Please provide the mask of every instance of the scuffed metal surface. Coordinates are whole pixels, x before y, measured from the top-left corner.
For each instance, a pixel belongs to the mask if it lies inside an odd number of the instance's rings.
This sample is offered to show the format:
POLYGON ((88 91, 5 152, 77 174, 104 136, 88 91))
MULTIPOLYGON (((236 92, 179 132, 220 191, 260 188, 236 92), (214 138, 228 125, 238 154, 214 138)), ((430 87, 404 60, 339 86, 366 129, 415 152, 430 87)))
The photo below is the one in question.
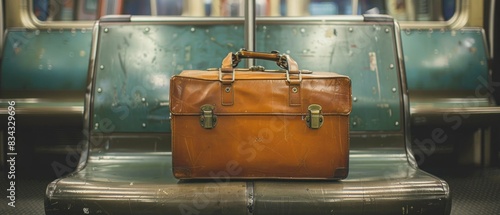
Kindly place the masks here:
MULTIPOLYGON (((401 123, 402 118, 400 106, 400 93, 392 89, 399 89, 396 47, 394 35, 394 26, 390 23, 382 23, 370 25, 360 23, 338 24, 325 23, 321 25, 259 25, 256 32, 257 50, 263 50, 274 49, 290 55, 298 62, 300 68, 315 71, 327 71, 347 75, 352 79, 353 108, 350 116, 350 130, 355 131, 372 131, 376 130, 389 131, 396 131, 401 129, 401 123)), ((268 68, 275 68, 272 62, 258 61, 257 65, 261 64, 268 68)))
POLYGON ((22 90, 29 91, 73 91, 84 92, 86 86, 91 40, 92 37, 90 29, 49 29, 42 30, 10 29, 7 33, 3 52, 2 67, 2 77, 0 86, 3 91, 18 91, 22 90))
POLYGON ((460 30, 442 29, 406 29, 401 32, 409 93, 411 94, 410 101, 411 123, 416 125, 440 124, 444 125, 457 120, 467 119, 467 126, 482 126, 489 121, 494 122, 499 118, 500 108, 496 107, 492 98, 493 88, 490 78, 489 58, 484 31, 478 28, 465 28, 460 30))
POLYGON ((82 170, 58 181, 49 186, 46 204, 47 214, 233 214, 306 214, 445 214, 446 205, 451 201, 445 182, 408 165, 406 154, 400 144, 403 140, 403 136, 382 138, 353 137, 353 143, 356 147, 351 151, 350 173, 347 179, 340 181, 261 180, 229 181, 223 177, 208 180, 180 181, 174 178, 171 171, 171 153, 162 152, 94 153, 89 159, 87 166, 82 170), (375 145, 372 149, 358 147, 366 144, 375 145), (385 145, 384 149, 378 145, 385 145))
MULTIPOLYGON (((150 132, 169 131, 168 108, 161 103, 168 103, 169 78, 185 69, 203 69, 220 67, 222 59, 228 52, 236 51, 243 46, 243 28, 238 25, 144 25, 105 25, 101 27, 100 47, 96 61, 95 103, 93 109, 93 119, 94 130, 100 130, 99 124, 113 123, 113 131, 126 132, 146 131, 150 132)), ((262 51, 278 50, 291 55, 298 63, 300 68, 315 71, 329 71, 347 75, 352 79, 353 93, 353 106, 350 125, 353 131, 396 131, 401 129, 401 115, 398 79, 397 58, 395 54, 394 29, 391 23, 369 25, 359 24, 334 24, 326 23, 322 26, 301 24, 293 25, 270 24, 257 26, 256 39, 260 41, 255 49, 262 51)), ((258 61, 258 65, 262 64, 269 69, 276 69, 274 62, 258 61)))
POLYGON ((150 25, 138 25, 108 26, 104 25, 101 29, 100 46, 96 63, 96 90, 93 110, 94 114, 92 119, 95 130, 99 132, 101 123, 113 123, 113 131, 120 132, 165 132, 170 131, 170 125, 168 107, 168 93, 170 77, 186 69, 206 69, 212 67, 220 67, 222 58, 216 56, 225 56, 228 52, 238 50, 242 43, 240 36, 244 33, 238 26, 224 25, 202 26, 150 25))
POLYGON ((352 144, 357 146, 367 144, 381 144, 386 146, 372 148, 356 147, 351 151, 349 176, 346 180, 329 182, 321 181, 284 181, 268 181, 256 182, 254 191, 256 202, 254 209, 255 214, 396 214, 447 214, 446 208, 451 202, 449 191, 445 182, 420 170, 414 168, 408 165, 406 154, 397 147, 388 147, 392 144, 402 140, 401 136, 390 138, 354 138, 352 144))
POLYGON ((163 152, 157 153, 114 153, 96 154, 90 158, 85 169, 59 181, 50 190, 46 203, 47 214, 174 214, 246 214, 246 182, 228 182, 223 178, 218 181, 207 181, 197 182, 176 180, 171 174, 171 154, 163 152))
MULTIPOLYGON (((0 115, 7 116, 7 101, 15 101, 16 113, 23 126, 32 126, 36 129, 32 132, 28 131, 25 135, 30 136, 46 128, 47 138, 52 135, 54 128, 57 130, 67 126, 74 128, 83 124, 82 117, 84 110, 84 96, 86 91, 92 34, 90 29, 39 29, 9 28, 5 36, 4 46, 2 52, 2 58, 0 80, 0 115)), ((67 139, 47 140, 45 142, 55 145, 77 144, 73 143, 67 143, 67 139)), ((79 138, 78 134, 71 138, 79 138)), ((70 129, 64 132, 71 133, 70 129)))
POLYGON ((408 29, 401 32, 407 77, 408 86, 409 90, 431 90, 435 91, 448 90, 456 90, 461 91, 468 90, 472 91, 476 90, 477 86, 482 86, 480 78, 484 80, 489 80, 487 51, 484 42, 484 35, 481 29, 464 29, 460 30, 440 29, 425 29, 427 30, 416 29, 410 30, 408 29))

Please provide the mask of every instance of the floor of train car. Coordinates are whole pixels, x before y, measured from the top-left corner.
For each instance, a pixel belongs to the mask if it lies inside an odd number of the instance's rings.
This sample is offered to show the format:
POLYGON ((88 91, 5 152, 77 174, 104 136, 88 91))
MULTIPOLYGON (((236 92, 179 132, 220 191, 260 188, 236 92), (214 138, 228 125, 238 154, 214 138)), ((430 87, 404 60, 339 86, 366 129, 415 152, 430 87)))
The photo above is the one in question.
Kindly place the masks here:
MULTIPOLYGON (((443 179, 449 183, 452 194, 452 215, 473 214, 500 214, 500 181, 500 166, 483 168, 477 167, 466 167, 446 165, 428 165, 428 163, 421 168, 443 179)), ((0 214, 44 214, 44 197, 46 185, 56 177, 55 170, 50 164, 56 162, 63 164, 68 160, 64 157, 49 159, 43 159, 35 157, 31 155, 17 157, 16 171, 15 209, 7 205, 7 190, 9 186, 7 180, 7 173, 6 169, 2 169, 2 188, 0 193, 2 197, 0 209, 0 214), (28 166, 28 159, 31 163, 28 166)))

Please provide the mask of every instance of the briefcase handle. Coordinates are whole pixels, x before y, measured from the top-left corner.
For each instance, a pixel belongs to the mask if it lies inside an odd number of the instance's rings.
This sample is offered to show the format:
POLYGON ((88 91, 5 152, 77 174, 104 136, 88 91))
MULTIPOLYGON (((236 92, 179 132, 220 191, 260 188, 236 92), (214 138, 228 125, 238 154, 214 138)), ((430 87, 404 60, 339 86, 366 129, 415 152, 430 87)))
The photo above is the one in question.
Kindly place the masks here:
POLYGON ((243 58, 251 58, 275 61, 279 67, 285 69, 286 73, 286 79, 289 83, 294 84, 299 84, 302 80, 301 71, 299 70, 297 62, 290 57, 289 55, 285 54, 281 54, 277 51, 273 51, 269 53, 248 51, 244 49, 240 49, 240 51, 233 53, 231 52, 223 59, 221 69, 219 73, 219 80, 224 83, 230 83, 234 82, 235 78, 234 69, 239 63, 243 58), (231 79, 223 79, 223 73, 228 73, 232 75, 231 79), (292 75, 296 75, 297 78, 291 78, 292 75))
POLYGON ((221 68, 229 72, 229 68, 232 71, 233 68, 237 67, 241 60, 241 59, 248 58, 261 59, 266 60, 275 61, 278 66, 284 69, 289 71, 290 73, 294 73, 298 74, 299 70, 297 62, 290 57, 289 55, 285 54, 281 54, 277 51, 273 51, 269 53, 248 51, 244 49, 242 49, 235 53, 230 53, 223 59, 221 68))

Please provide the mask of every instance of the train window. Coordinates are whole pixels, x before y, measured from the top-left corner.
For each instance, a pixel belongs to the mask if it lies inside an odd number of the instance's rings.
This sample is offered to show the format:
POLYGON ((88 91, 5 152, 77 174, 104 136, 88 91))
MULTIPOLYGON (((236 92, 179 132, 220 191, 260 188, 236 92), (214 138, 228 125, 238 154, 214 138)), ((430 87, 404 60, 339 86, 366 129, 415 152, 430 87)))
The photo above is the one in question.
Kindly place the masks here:
MULTIPOLYGON (((309 7, 309 15, 347 15, 358 14, 388 14, 400 21, 446 21, 451 19, 456 10, 456 0, 310 0, 309 7)), ((286 4, 287 1, 281 1, 286 4)))
POLYGON ((105 15, 116 14, 147 15, 168 15, 179 16, 182 14, 183 4, 183 0, 154 0, 150 1, 144 0, 33 0, 33 11, 37 19, 41 21, 68 21, 91 20, 95 20, 105 15))
MULTIPOLYGON (((95 20, 102 16, 110 14, 123 14, 161 16, 244 16, 244 0, 31 0, 34 14, 39 21, 64 21, 95 20)), ((296 16, 335 15, 372 14, 388 14, 394 17, 399 21, 447 21, 453 18, 458 10, 461 0, 306 0, 302 1, 292 0, 256 0, 256 16, 296 16)))

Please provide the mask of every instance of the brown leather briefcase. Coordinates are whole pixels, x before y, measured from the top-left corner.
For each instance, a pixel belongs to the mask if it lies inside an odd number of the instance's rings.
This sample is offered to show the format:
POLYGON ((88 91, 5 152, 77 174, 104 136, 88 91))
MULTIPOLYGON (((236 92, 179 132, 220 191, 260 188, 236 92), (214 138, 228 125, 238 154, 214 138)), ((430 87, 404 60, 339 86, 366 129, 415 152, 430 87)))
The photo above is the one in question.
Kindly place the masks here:
POLYGON ((329 72, 314 72, 299 70, 296 62, 287 55, 282 55, 276 52, 265 53, 242 51, 231 53, 223 60, 222 68, 204 71, 196 70, 183 71, 180 75, 172 77, 170 85, 170 102, 172 133, 172 158, 174 177, 181 179, 211 178, 217 180, 263 178, 309 179, 344 179, 348 173, 349 145, 349 116, 351 109, 351 83, 348 77, 329 72), (242 58, 253 58, 273 60, 284 69, 272 71, 257 67, 246 69, 235 68, 242 58))

